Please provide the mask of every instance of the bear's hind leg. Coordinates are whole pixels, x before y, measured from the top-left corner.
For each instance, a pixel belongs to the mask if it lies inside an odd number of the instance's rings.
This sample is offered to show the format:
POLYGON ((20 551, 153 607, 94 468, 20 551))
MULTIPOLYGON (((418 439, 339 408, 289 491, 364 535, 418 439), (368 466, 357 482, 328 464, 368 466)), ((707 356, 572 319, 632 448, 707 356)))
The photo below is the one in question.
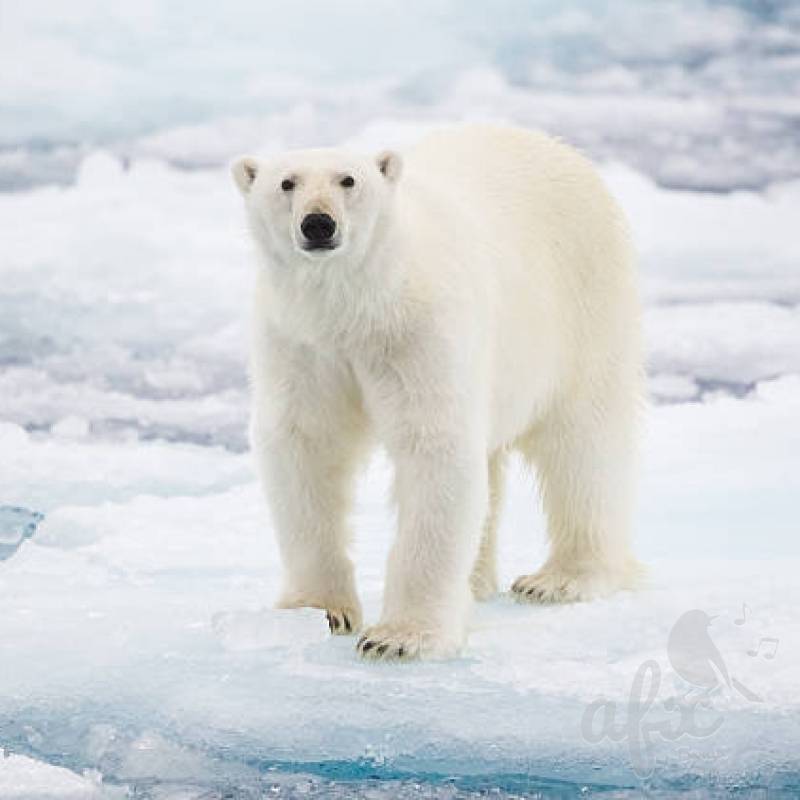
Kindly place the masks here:
POLYGON ((641 574, 641 569, 631 552, 629 543, 635 446, 636 398, 631 392, 613 402, 613 395, 602 403, 574 404, 571 409, 555 411, 526 441, 523 451, 536 468, 547 520, 550 554, 545 564, 535 573, 520 576, 512 585, 512 593, 521 601, 540 603, 580 601, 607 595, 623 588, 634 588, 641 574))
POLYGON ((503 495, 503 487, 506 452, 499 450, 490 457, 488 470, 489 482, 489 508, 483 527, 480 548, 470 578, 470 584, 474 598, 479 601, 486 600, 497 592, 498 588, 496 558, 497 540, 497 530, 503 495))

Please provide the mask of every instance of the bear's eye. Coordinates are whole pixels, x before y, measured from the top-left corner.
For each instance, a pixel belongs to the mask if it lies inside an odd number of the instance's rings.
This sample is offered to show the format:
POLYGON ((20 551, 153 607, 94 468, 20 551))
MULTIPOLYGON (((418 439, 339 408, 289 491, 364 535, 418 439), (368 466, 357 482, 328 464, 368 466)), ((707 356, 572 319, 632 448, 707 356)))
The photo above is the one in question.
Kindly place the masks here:
POLYGON ((295 182, 290 179, 284 179, 281 183, 281 189, 285 192, 291 192, 295 187, 295 182))
POLYGON ((352 188, 355 184, 354 178, 350 175, 345 175, 340 181, 340 185, 345 188, 352 188))

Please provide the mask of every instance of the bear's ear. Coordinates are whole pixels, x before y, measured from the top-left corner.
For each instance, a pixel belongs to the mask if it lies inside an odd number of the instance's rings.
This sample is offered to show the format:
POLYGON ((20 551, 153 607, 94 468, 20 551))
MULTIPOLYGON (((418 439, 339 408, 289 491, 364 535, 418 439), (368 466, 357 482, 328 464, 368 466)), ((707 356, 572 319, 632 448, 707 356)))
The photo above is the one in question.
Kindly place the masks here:
POLYGON ((236 160, 231 167, 231 171, 234 179, 241 192, 244 194, 248 193, 257 175, 258 169, 258 161, 253 157, 247 155, 236 160))
POLYGON ((399 178, 402 172, 403 165, 401 156, 397 153, 393 151, 382 151, 376 158, 376 163, 380 171, 389 182, 396 182, 399 178))

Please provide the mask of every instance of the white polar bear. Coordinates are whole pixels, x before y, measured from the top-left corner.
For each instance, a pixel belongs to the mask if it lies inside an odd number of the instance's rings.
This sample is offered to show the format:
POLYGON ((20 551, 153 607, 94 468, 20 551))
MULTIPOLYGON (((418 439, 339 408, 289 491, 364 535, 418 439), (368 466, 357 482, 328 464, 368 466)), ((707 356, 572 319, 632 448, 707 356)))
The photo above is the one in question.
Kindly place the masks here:
POLYGON ((463 644, 471 594, 482 599, 496 592, 495 537, 505 455, 515 448, 538 470, 552 552, 540 570, 516 579, 511 590, 521 601, 548 602, 582 600, 634 585, 639 570, 628 546, 641 366, 639 309, 633 261, 622 216, 590 164, 573 149, 543 135, 505 127, 471 126, 434 133, 402 156, 387 151, 372 159, 336 149, 291 152, 275 159, 241 158, 232 167, 263 262, 257 278, 252 369, 254 392, 252 439, 274 520, 286 576, 281 607, 313 606, 326 610, 332 633, 348 633, 361 628, 361 611, 348 554, 348 517, 355 472, 372 440, 383 443, 394 463, 399 528, 388 562, 382 618, 362 634, 356 649, 367 658, 448 657, 463 644))

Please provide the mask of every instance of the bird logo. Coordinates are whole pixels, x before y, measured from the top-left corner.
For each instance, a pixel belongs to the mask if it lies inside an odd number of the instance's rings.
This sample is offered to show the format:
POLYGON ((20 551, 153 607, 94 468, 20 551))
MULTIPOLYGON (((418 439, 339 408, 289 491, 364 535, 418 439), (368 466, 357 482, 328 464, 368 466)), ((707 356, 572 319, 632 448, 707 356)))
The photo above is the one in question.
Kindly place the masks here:
POLYGON ((667 645, 667 653, 670 663, 677 674, 688 683, 708 694, 724 686, 736 691, 749 701, 758 703, 763 702, 762 698, 750 690, 730 674, 725 662, 709 631, 714 617, 699 609, 694 609, 684 613, 674 624, 669 635, 667 645))

